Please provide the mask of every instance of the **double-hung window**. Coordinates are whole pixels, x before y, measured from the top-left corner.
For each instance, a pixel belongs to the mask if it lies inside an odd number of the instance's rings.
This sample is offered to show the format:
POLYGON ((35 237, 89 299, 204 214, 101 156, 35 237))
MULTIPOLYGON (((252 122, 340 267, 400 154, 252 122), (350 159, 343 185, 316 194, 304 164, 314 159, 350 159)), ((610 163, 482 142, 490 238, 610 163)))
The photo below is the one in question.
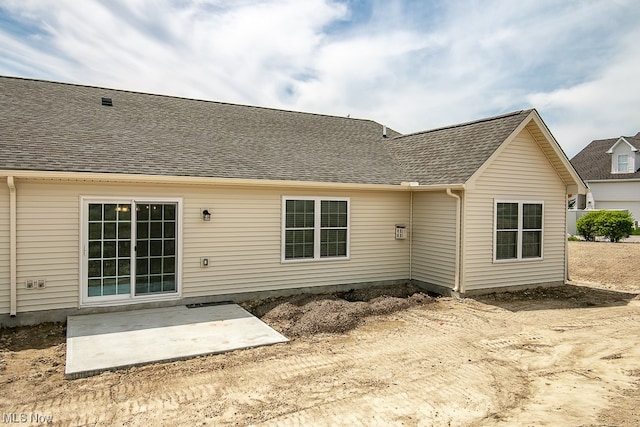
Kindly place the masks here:
POLYGON ((494 261, 540 259, 543 252, 543 216, 544 206, 542 202, 504 201, 495 201, 494 261))
POLYGON ((282 261, 305 260, 313 260, 349 257, 349 198, 298 197, 283 197, 283 215, 282 261))
POLYGON ((629 172, 629 155, 625 154, 621 154, 617 156, 617 172, 622 173, 629 172))

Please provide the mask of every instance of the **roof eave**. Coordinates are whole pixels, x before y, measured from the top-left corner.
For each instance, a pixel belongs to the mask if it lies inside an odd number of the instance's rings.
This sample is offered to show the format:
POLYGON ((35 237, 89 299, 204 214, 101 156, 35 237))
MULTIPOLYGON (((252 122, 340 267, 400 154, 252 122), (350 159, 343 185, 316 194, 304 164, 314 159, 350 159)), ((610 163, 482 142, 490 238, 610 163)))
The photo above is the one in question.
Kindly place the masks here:
POLYGON ((258 179, 248 179, 205 177, 154 175, 107 173, 49 171, 26 170, 0 170, 0 177, 6 177, 11 176, 18 179, 67 180, 75 180, 105 182, 123 182, 147 184, 159 183, 163 184, 206 185, 231 186, 291 188, 327 189, 379 190, 394 191, 406 191, 407 187, 400 184, 339 183, 335 182, 298 181, 258 179))
POLYGON ((466 188, 465 183, 438 184, 430 184, 422 185, 418 183, 409 183, 411 185, 406 185, 407 183, 403 183, 406 187, 411 189, 413 191, 444 191, 448 189, 453 190, 465 190, 466 188))

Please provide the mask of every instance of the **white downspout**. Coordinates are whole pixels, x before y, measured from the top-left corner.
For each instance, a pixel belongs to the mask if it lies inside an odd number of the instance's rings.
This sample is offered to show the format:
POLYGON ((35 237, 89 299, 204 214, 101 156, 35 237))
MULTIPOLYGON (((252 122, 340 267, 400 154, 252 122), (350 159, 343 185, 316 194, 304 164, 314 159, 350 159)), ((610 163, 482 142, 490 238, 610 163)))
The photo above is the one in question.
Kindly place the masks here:
POLYGON ((456 222, 455 249, 454 285, 453 292, 460 292, 460 245, 461 213, 461 199, 459 195, 452 193, 451 188, 447 188, 446 193, 447 195, 456 199, 456 222))
POLYGON ((413 254, 412 256, 413 236, 413 191, 410 191, 410 205, 409 238, 409 281, 412 281, 412 260, 413 254))
POLYGON ((9 202, 10 234, 9 236, 10 246, 9 250, 10 254, 10 258, 9 262, 10 266, 10 316, 15 317, 17 313, 17 229, 17 202, 15 182, 13 176, 8 176, 7 179, 10 195, 9 202))
MULTIPOLYGON (((564 229, 565 231, 564 245, 565 255, 565 271, 564 284, 567 284, 568 281, 570 281, 569 262, 568 246, 567 225, 567 214, 565 213, 564 229)), ((569 196, 566 192, 565 197, 565 203, 566 205, 569 199, 569 196)), ((576 202, 577 205, 577 199, 576 202)))

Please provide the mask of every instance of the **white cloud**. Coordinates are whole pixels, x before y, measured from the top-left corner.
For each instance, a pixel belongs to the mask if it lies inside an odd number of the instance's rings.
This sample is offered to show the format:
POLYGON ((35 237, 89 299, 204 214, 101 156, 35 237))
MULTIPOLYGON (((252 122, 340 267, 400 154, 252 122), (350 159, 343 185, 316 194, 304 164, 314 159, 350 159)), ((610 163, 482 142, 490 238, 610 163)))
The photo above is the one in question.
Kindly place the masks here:
POLYGON ((640 84, 638 80, 638 71, 640 67, 640 31, 630 31, 621 45, 622 47, 614 61, 604 68, 601 74, 586 82, 565 88, 544 92, 533 93, 529 97, 530 102, 549 114, 548 125, 567 153, 571 157, 593 140, 617 137, 623 135, 631 136, 640 131, 640 84))
POLYGON ((371 118, 405 133, 536 106, 569 156, 592 139, 636 132, 640 99, 634 73, 638 68, 640 34, 634 29, 640 17, 640 6, 631 0, 593 2, 540 0, 515 2, 508 0, 443 2, 287 0, 165 0, 75 1, 6 0, 0 7, 9 18, 0 28, 0 73, 150 92, 357 117, 371 118))

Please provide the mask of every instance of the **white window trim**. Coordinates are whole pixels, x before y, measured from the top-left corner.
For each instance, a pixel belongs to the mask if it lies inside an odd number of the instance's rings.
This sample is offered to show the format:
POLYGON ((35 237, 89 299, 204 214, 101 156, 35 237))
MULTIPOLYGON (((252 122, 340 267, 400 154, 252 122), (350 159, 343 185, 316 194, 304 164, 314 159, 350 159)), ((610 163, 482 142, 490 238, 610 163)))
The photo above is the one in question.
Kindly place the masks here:
POLYGON ((297 196, 282 196, 281 211, 281 263, 286 264, 292 263, 311 262, 342 261, 350 259, 350 233, 351 229, 350 225, 351 217, 350 211, 351 205, 349 197, 325 197, 297 196), (301 258, 285 259, 286 229, 286 202, 289 200, 313 200, 315 204, 314 207, 314 254, 313 258, 301 258), (347 231, 346 256, 326 257, 320 257, 321 216, 321 201, 347 201, 347 231))
POLYGON ((631 155, 627 153, 622 153, 624 154, 617 154, 615 160, 616 158, 615 165, 615 169, 612 173, 629 173, 631 168, 629 166, 633 167, 632 162, 632 157, 631 155), (622 156, 626 156, 627 158, 627 167, 625 170, 621 170, 620 165, 620 157, 622 156))
MULTIPOLYGON (((182 267, 183 239, 183 198, 147 197, 80 196, 80 227, 79 258, 80 262, 79 275, 79 307, 115 306, 169 300, 179 300, 182 296, 182 267), (87 286, 88 250, 87 246, 88 234, 88 204, 93 203, 115 203, 132 204, 135 203, 177 203, 176 224, 176 277, 176 292, 162 294, 138 296, 133 295, 133 285, 130 295, 119 295, 103 297, 88 297, 87 286)), ((132 226, 132 243, 136 241, 135 228, 132 226)), ((132 267, 132 278, 135 274, 135 263, 132 267)))
POLYGON ((524 262, 535 262, 544 260, 544 231, 545 209, 543 201, 519 200, 512 200, 494 199, 494 210, 493 233, 493 245, 492 249, 493 255, 493 263, 524 262), (497 205, 500 203, 517 203, 518 205, 517 256, 516 258, 502 259, 497 259, 497 236, 498 232, 497 227, 497 205), (538 204, 542 205, 542 213, 541 246, 541 252, 540 257, 536 257, 522 258, 522 250, 523 218, 523 204, 538 204))

